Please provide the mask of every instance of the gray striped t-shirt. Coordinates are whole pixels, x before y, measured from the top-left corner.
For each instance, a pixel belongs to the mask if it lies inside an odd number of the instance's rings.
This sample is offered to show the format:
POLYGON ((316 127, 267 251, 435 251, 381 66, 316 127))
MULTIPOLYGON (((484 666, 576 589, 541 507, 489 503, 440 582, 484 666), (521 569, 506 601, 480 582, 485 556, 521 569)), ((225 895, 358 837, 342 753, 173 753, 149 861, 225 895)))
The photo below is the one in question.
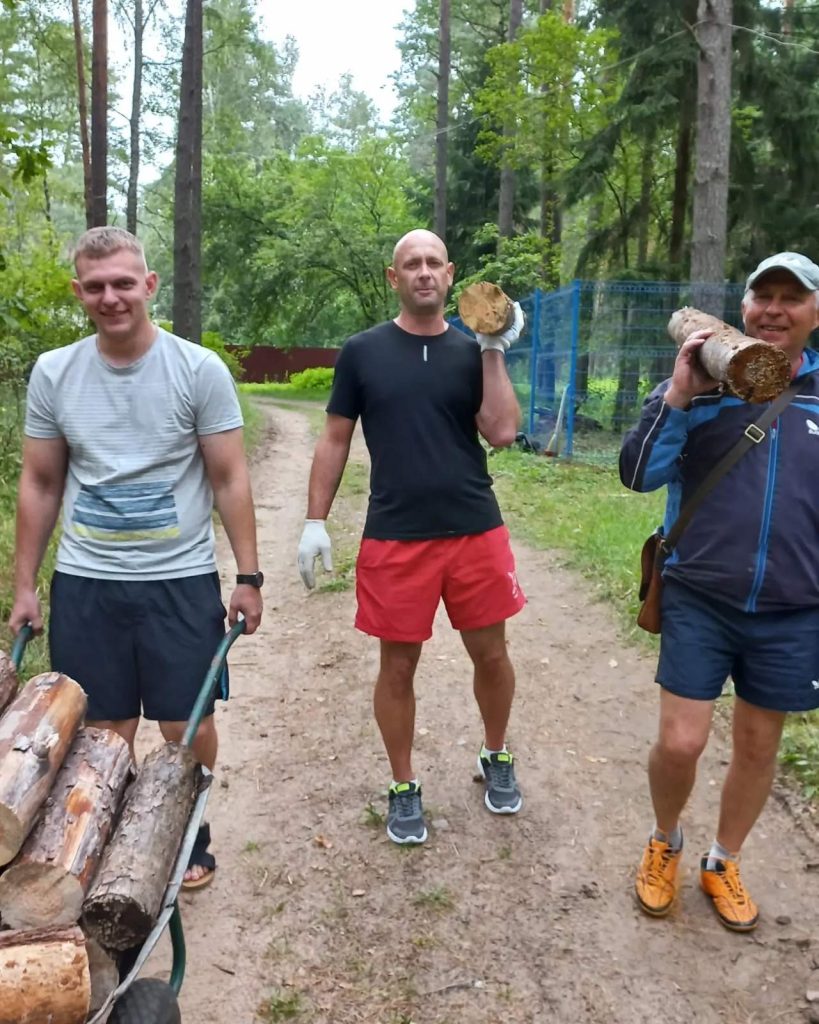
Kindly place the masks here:
POLYGON ((63 501, 62 532, 56 564, 59 571, 93 578, 151 580, 204 574, 215 569, 212 517, 213 499, 197 437, 233 429, 243 425, 235 386, 227 368, 216 354, 160 329, 152 346, 140 360, 126 367, 110 366, 98 352, 95 335, 39 356, 29 380, 25 435, 43 439, 65 437, 69 448, 69 461, 63 501))

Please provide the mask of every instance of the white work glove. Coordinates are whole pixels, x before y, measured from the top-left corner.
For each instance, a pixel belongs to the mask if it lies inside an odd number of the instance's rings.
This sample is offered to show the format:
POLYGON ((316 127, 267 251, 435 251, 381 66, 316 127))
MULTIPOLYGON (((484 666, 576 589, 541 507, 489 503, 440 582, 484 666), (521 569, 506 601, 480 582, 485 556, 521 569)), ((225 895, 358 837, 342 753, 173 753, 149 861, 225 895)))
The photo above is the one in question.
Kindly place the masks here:
POLYGON ((320 555, 322 559, 323 566, 326 571, 332 571, 331 541, 325 527, 325 520, 319 520, 307 519, 299 542, 297 563, 301 577, 306 587, 310 589, 315 587, 314 561, 320 555))
POLYGON ((515 301, 513 305, 514 317, 513 324, 500 334, 486 334, 476 333, 476 338, 479 343, 482 352, 493 350, 505 353, 513 342, 517 341, 525 326, 525 316, 519 303, 515 301))

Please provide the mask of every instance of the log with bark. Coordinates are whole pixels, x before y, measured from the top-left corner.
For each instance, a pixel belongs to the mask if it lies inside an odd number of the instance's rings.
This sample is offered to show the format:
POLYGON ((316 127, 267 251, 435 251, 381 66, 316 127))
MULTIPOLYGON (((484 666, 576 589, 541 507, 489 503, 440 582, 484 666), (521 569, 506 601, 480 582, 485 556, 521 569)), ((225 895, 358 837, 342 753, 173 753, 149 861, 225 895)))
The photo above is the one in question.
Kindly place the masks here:
POLYGON ((10 657, 4 652, 0 650, 0 715, 17 693, 19 684, 16 670, 10 657))
POLYGON ((459 314, 463 323, 476 333, 489 334, 500 334, 513 324, 514 318, 514 304, 498 285, 488 282, 479 282, 465 288, 461 293, 458 302, 459 314))
POLYGON ((752 404, 773 401, 790 383, 790 363, 787 355, 773 344, 746 336, 716 317, 690 307, 683 307, 672 315, 668 325, 669 334, 679 346, 695 331, 708 329, 714 332, 699 349, 699 359, 703 368, 713 379, 726 385, 733 394, 752 404))
POLYGON ((84 937, 80 928, 75 926, 67 929, 47 929, 28 931, 0 931, 0 1024, 84 1024, 89 1013, 91 989, 89 969, 84 937))
POLYGON ((0 719, 0 866, 9 863, 18 853, 47 797, 55 777, 81 724, 86 708, 86 696, 80 685, 69 677, 57 672, 50 672, 32 678, 20 691, 0 719))
POLYGON ((149 754, 143 761, 135 781, 126 795, 119 821, 105 851, 97 874, 83 908, 83 920, 86 931, 106 948, 121 951, 139 944, 147 937, 156 921, 192 808, 201 774, 198 763, 189 748, 170 742, 149 754))
POLYGON ((127 742, 111 730, 85 728, 80 730, 54 781, 42 814, 14 861, 0 877, 0 917, 5 925, 17 929, 73 924, 79 920, 83 901, 92 881, 114 821, 129 775, 131 760, 127 742))

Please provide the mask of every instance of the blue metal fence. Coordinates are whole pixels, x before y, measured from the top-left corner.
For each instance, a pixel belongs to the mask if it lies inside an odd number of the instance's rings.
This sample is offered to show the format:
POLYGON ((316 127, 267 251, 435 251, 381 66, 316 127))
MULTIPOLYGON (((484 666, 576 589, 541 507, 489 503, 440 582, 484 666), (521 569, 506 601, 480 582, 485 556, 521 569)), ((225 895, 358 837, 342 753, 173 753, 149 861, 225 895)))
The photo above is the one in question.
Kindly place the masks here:
POLYGON ((552 293, 537 291, 520 301, 526 315, 526 330, 506 355, 509 372, 523 409, 526 433, 540 450, 590 463, 611 464, 616 461, 623 433, 637 420, 642 402, 653 387, 671 373, 677 349, 667 333, 668 320, 675 310, 688 304, 714 312, 739 327, 740 303, 744 289, 741 285, 705 286, 684 282, 576 281, 552 293))

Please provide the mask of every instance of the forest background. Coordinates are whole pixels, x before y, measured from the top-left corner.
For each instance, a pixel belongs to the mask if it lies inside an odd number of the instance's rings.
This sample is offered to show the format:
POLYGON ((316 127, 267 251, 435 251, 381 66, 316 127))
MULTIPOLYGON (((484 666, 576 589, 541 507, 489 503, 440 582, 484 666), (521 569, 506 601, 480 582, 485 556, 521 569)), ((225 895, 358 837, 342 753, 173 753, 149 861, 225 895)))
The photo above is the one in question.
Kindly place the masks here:
MULTIPOLYGON (((109 0, 0 0, 0 513, 0 568, 10 581, 14 492, 20 457, 20 421, 28 372, 38 352, 74 341, 88 329, 70 289, 69 243, 90 223, 120 224, 140 235, 162 280, 156 313, 182 334, 225 353, 224 345, 337 346, 350 334, 395 313, 384 275, 396 238, 414 226, 433 226, 447 242, 460 287, 478 277, 496 280, 515 296, 575 280, 740 282, 760 258, 792 248, 819 257, 819 3, 806 0, 435 0, 410 2, 397 32, 402 64, 393 82, 399 99, 388 125, 350 76, 304 100, 293 93, 298 46, 264 39, 255 0, 109 0), (109 60, 106 30, 113 19, 129 53, 127 69, 109 60)), ((608 596, 634 605, 637 536, 654 525, 656 502, 633 518, 634 536, 623 530, 621 506, 600 517, 600 480, 528 468, 505 499, 544 543, 581 547, 579 565, 593 567, 608 596), (548 517, 531 515, 543 498, 545 475, 558 495, 548 517), (577 539, 577 521, 612 530, 609 537, 587 530, 577 539)), ((794 752, 816 791, 811 729, 794 752)), ((361 50, 351 60, 367 61, 367 25, 361 25, 361 50)), ((0 615, 6 619, 8 585, 0 588, 0 615)), ((511 474, 517 455, 502 463, 511 474)))

